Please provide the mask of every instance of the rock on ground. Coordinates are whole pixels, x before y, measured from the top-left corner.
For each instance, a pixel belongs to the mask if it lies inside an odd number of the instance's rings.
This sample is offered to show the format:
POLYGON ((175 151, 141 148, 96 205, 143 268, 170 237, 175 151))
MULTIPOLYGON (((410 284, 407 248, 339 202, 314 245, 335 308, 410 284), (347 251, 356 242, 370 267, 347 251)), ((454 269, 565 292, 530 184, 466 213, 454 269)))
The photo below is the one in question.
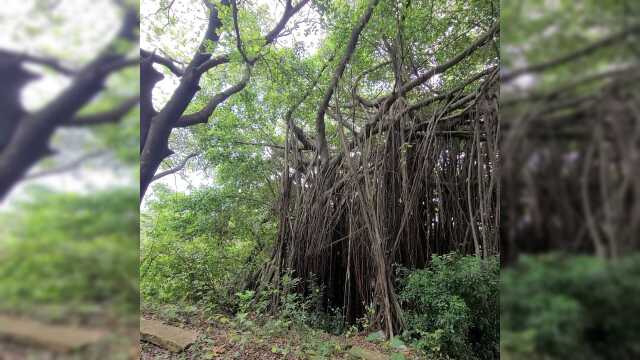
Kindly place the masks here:
POLYGON ((159 321, 140 318, 140 328, 141 340, 149 342, 173 352, 180 352, 196 341, 198 337, 198 333, 194 331, 172 326, 166 325, 159 321))
POLYGON ((51 325, 25 318, 5 315, 0 315, 0 337, 14 342, 32 346, 42 347, 52 351, 63 352, 70 352, 100 341, 107 334, 102 331, 71 326, 51 325))

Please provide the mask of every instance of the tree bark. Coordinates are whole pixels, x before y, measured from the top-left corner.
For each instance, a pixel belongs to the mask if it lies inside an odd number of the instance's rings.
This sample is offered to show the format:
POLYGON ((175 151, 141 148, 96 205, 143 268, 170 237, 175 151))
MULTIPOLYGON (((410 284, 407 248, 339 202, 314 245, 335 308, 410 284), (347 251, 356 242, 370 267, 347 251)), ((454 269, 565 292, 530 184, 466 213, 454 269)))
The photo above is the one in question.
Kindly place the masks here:
MULTIPOLYGON (((140 200, 141 202, 160 165, 165 158, 173 154, 169 147, 168 140, 173 129, 187 127, 208 122, 210 117, 218 106, 231 96, 239 92, 246 87, 250 78, 250 71, 257 58, 249 58, 243 53, 246 68, 242 79, 237 83, 225 89, 212 97, 204 108, 192 114, 184 115, 185 110, 200 89, 199 82, 202 75, 211 69, 230 61, 230 54, 225 54, 215 57, 207 50, 209 41, 216 43, 220 37, 217 32, 222 25, 216 5, 210 3, 206 3, 209 13, 209 21, 207 30, 198 49, 185 69, 178 68, 173 61, 143 50, 143 63, 146 67, 142 73, 141 131, 140 170, 140 200), (166 67, 181 78, 178 86, 165 106, 158 113, 153 107, 151 100, 151 91, 162 75, 152 68, 152 63, 157 63, 166 67)), ((291 17, 310 1, 303 0, 294 6, 290 0, 288 0, 281 18, 271 31, 264 36, 265 46, 275 41, 291 17)), ((238 26, 235 22, 237 48, 242 50, 242 45, 238 26)), ((226 6, 231 5, 227 0, 221 3, 226 6)))
MULTIPOLYGON (((75 73, 65 69, 61 73, 74 74, 71 84, 58 96, 42 109, 32 114, 21 111, 18 97, 6 99, 2 102, 13 102, 14 111, 3 114, 0 118, 1 128, 11 130, 4 134, 0 149, 0 201, 4 198, 18 181, 22 179, 28 170, 41 159, 53 153, 49 146, 50 139, 59 127, 74 124, 70 120, 74 119, 76 113, 86 105, 104 89, 105 82, 109 75, 127 65, 132 64, 118 49, 118 43, 122 41, 137 42, 139 22, 137 9, 127 9, 121 28, 112 43, 91 62, 75 73)), ((128 112, 116 108, 112 113, 94 117, 100 123, 118 120, 128 112)), ((23 62, 31 62, 29 57, 13 58, 14 66, 21 68, 23 62)), ((34 78, 25 75, 18 84, 19 88, 34 78)), ((61 66, 49 60, 46 64, 55 69, 61 66)), ((132 103, 125 103, 124 110, 131 109, 132 103)))
POLYGON ((327 109, 344 71, 355 50, 360 35, 369 21, 376 6, 380 0, 370 0, 364 13, 360 18, 357 24, 352 31, 350 38, 342 57, 337 67, 334 72, 331 82, 324 95, 316 116, 317 150, 320 158, 321 164, 327 164, 329 157, 328 144, 326 138, 326 134, 324 117, 327 109))

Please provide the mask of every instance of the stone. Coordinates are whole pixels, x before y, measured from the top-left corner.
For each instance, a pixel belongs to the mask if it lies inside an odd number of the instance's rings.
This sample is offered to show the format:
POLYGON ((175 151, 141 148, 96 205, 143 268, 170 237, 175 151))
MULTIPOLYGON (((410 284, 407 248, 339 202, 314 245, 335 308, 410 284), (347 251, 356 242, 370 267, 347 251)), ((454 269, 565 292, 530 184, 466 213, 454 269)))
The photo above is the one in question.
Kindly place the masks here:
POLYGON ((387 355, 377 352, 372 351, 359 347, 352 347, 348 352, 348 354, 351 358, 367 360, 389 360, 389 357, 387 355))
POLYGON ((182 351, 197 340, 198 336, 198 332, 164 324, 160 321, 141 318, 140 323, 140 328, 141 340, 149 342, 166 349, 172 352, 177 353, 182 351))
POLYGON ((5 315, 0 314, 0 337, 16 343, 23 344, 29 346, 41 347, 54 352, 68 352, 77 350, 94 343, 98 342, 107 335, 104 331, 73 326, 52 325, 25 318, 5 315))

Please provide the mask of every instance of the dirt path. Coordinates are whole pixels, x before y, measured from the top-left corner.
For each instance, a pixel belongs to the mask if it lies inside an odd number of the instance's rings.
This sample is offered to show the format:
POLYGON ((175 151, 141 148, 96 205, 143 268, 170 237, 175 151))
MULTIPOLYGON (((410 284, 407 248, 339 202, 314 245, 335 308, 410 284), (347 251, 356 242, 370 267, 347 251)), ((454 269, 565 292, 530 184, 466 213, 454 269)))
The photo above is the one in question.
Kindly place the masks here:
POLYGON ((24 317, 19 317, 0 314, 0 337, 9 339, 11 341, 48 349, 53 351, 66 353, 83 348, 100 341, 106 337, 108 332, 104 330, 100 330, 89 328, 83 328, 76 326, 52 325, 37 321, 24 317))
POLYGON ((143 318, 159 320, 171 325, 197 331, 199 335, 195 343, 178 353, 174 353, 149 342, 141 341, 141 359, 146 360, 158 359, 162 360, 203 359, 245 359, 249 360, 302 359, 358 359, 348 354, 363 353, 374 356, 361 358, 367 360, 389 360, 394 353, 397 359, 419 359, 412 352, 405 348, 401 350, 392 349, 386 344, 381 343, 375 344, 366 340, 364 335, 356 335, 348 338, 343 336, 335 336, 315 330, 299 330, 275 331, 267 326, 238 327, 229 317, 219 316, 214 320, 201 317, 188 319, 187 321, 175 319, 160 319, 157 314, 145 313, 143 318))
POLYGON ((0 313, 0 360, 19 360, 34 359, 43 360, 56 359, 82 360, 105 359, 105 354, 111 354, 107 359, 122 360, 139 359, 138 334, 137 325, 130 322, 124 323, 111 322, 93 326, 79 325, 71 319, 67 321, 47 321, 43 319, 15 313, 0 313))
MULTIPOLYGON (((250 359, 262 359, 266 360, 275 359, 295 359, 296 357, 285 356, 271 351, 273 347, 277 343, 267 344, 264 340, 258 339, 248 334, 236 333, 232 330, 223 328, 205 325, 202 329, 197 329, 200 335, 193 344, 180 353, 175 353, 152 343, 141 340, 141 359, 145 360, 164 359, 250 359)), ((194 326, 182 325, 188 328, 194 329, 194 326)), ((281 344, 283 348, 286 346, 281 344)))

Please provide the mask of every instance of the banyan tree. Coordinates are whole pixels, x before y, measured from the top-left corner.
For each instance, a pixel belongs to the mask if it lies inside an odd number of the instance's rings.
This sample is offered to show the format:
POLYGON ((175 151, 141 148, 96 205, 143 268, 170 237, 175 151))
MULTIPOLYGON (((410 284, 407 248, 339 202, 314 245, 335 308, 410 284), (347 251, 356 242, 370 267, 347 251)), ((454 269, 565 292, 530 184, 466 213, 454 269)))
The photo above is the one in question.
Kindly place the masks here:
MULTIPOLYGON (((638 24, 621 22, 619 27, 599 28, 594 39, 576 44, 575 49, 564 50, 542 61, 506 71, 501 78, 501 134, 500 149, 504 156, 501 169, 503 179, 501 213, 501 259, 505 265, 514 262, 519 254, 558 251, 595 254, 600 257, 614 259, 640 247, 640 206, 637 200, 640 196, 640 97, 638 52, 635 48, 640 31, 638 24), (516 86, 519 81, 529 86, 516 86), (529 82, 520 81, 529 75, 529 82)), ((527 45, 539 41, 531 36, 527 45)))
POLYGON ((402 311, 398 300, 394 271, 396 267, 421 268, 427 266, 433 254, 456 252, 484 258, 498 254, 500 184, 497 175, 500 156, 497 146, 499 136, 498 109, 499 70, 497 48, 499 26, 490 3, 472 6, 464 2, 449 2, 433 6, 434 2, 370 0, 360 11, 348 37, 285 114, 286 139, 280 188, 278 237, 270 261, 261 273, 261 284, 278 284, 284 273, 291 270, 301 280, 298 291, 309 292, 308 283, 312 278, 323 286, 323 302, 326 307, 340 308, 349 323, 363 316, 366 307, 373 306, 376 324, 391 337, 403 328, 402 311), (302 104, 309 104, 313 91, 321 91, 320 102, 316 101, 313 128, 302 124, 296 113, 302 104), (363 66, 362 53, 372 54, 375 60, 363 66))

